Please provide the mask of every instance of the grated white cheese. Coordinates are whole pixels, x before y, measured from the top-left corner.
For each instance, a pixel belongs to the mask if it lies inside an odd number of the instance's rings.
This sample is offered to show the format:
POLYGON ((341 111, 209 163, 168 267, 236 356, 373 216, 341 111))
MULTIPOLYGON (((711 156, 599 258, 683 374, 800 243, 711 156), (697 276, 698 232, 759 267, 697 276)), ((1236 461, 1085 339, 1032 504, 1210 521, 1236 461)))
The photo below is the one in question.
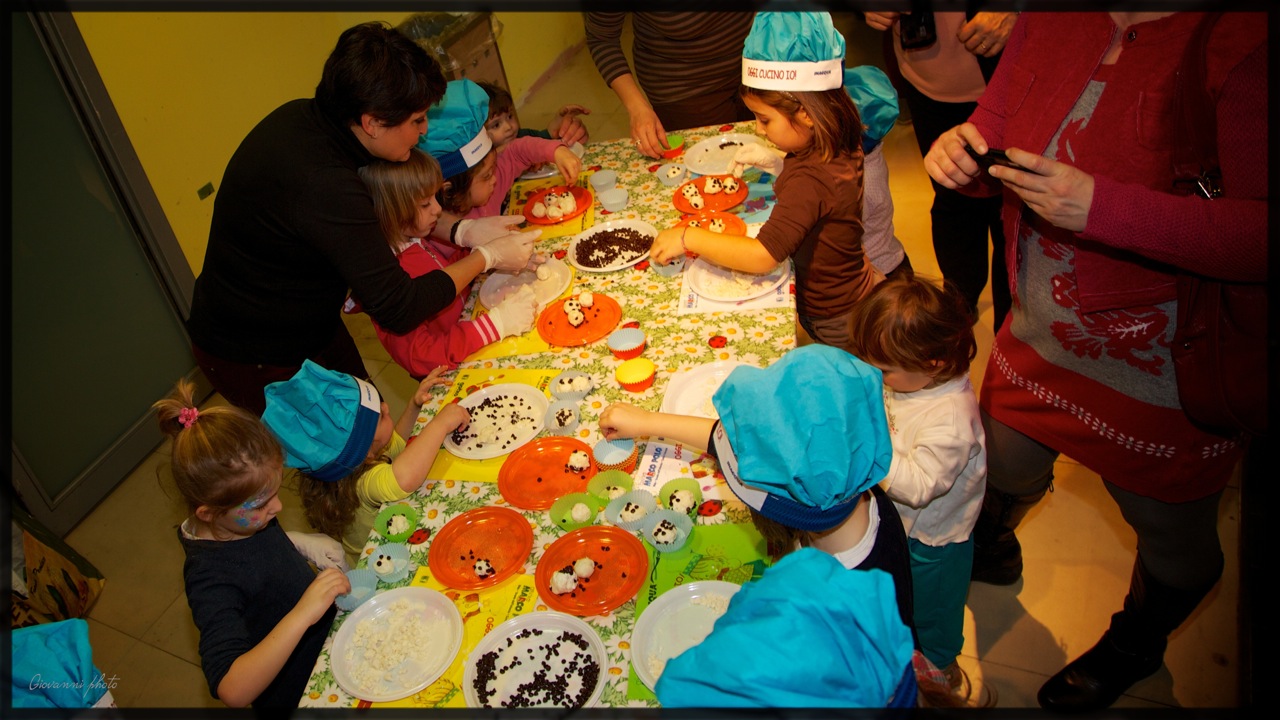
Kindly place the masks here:
POLYGON ((710 608, 718 616, 723 614, 727 609, 729 602, 729 597, 716 594, 708 594, 694 597, 692 603, 710 608))
POLYGON ((441 618, 424 619, 427 608, 424 604, 401 599, 389 604, 387 612, 365 618, 356 625, 344 657, 359 689, 370 694, 381 695, 412 685, 420 679, 420 672, 439 651, 438 643, 448 635, 447 623, 441 618))

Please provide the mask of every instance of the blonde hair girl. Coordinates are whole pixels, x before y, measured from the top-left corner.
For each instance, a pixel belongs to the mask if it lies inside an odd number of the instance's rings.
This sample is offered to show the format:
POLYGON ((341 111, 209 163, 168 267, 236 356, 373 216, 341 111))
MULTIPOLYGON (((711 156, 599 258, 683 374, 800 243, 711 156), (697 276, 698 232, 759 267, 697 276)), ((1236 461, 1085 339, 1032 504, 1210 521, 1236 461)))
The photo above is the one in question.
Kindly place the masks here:
POLYGON ((212 695, 231 707, 296 707, 334 617, 333 598, 351 590, 345 574, 331 566, 317 575, 274 518, 281 508, 279 492, 283 468, 282 447, 257 417, 236 407, 196 408, 191 382, 179 381, 172 395, 154 404, 161 430, 173 440, 171 464, 174 480, 191 513, 177 533, 185 552, 184 585, 193 620, 199 631, 201 663, 212 695))
POLYGON ((532 290, 515 293, 474 319, 462 319, 466 295, 474 278, 485 266, 480 252, 469 252, 430 237, 442 212, 436 195, 444 182, 440 166, 434 158, 415 147, 405 163, 375 162, 360 169, 361 176, 369 188, 380 224, 403 270, 414 278, 441 270, 454 279, 456 294, 450 305, 407 332, 395 332, 374 321, 378 337, 388 354, 415 379, 423 379, 436 367, 454 368, 468 356, 483 347, 508 336, 522 334, 532 327, 538 306, 532 290))

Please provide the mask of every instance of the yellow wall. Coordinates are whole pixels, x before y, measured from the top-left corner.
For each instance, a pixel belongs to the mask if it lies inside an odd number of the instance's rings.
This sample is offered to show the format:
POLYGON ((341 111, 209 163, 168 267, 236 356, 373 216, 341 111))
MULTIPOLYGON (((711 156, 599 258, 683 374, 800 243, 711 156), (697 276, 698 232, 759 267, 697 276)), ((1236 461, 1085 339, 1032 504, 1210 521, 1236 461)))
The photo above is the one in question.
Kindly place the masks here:
MULTIPOLYGON (((226 163, 246 133, 269 112, 287 100, 312 96, 325 60, 343 29, 364 21, 384 20, 395 26, 410 13, 304 12, 201 13, 193 12, 78 12, 73 15, 153 189, 195 274, 200 274, 215 197, 226 163), (216 193, 201 201, 196 191, 211 182, 216 193)), ((502 27, 498 42, 514 98, 518 100, 564 50, 583 40, 582 17, 577 13, 501 13, 496 16, 502 27)))

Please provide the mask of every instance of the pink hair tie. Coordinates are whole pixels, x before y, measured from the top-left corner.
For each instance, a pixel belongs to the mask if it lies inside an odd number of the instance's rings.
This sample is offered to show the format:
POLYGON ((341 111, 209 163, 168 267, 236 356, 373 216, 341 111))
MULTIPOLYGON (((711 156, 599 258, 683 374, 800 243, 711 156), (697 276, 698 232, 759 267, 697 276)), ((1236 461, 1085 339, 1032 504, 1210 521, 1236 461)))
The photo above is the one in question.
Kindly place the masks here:
POLYGON ((184 428, 189 429, 195 422, 199 414, 199 410, 193 407, 181 408, 178 418, 178 421, 182 424, 184 428))

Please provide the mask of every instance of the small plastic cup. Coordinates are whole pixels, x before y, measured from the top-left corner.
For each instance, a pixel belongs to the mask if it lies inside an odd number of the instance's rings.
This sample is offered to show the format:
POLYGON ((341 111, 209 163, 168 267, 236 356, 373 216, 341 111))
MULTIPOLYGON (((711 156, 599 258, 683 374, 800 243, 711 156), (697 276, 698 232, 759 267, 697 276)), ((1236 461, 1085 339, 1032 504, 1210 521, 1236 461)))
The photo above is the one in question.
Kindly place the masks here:
POLYGON ((602 507, 598 497, 588 493, 581 492, 567 494, 555 501, 549 510, 551 519, 561 528, 566 531, 572 531, 593 524, 602 507), (573 510, 580 504, 587 507, 589 515, 585 520, 575 520, 572 515, 573 510))
POLYGON ((662 153, 662 157, 668 159, 680 156, 684 151, 685 137, 680 134, 667 134, 667 145, 670 148, 662 153))
POLYGON ((599 193, 597 195, 603 208, 610 212, 618 212, 626 208, 629 201, 629 192, 624 188, 616 187, 599 193))
POLYGON ((644 350, 646 346, 646 337, 644 331, 633 328, 625 328, 613 331, 608 337, 607 345, 615 357, 626 360, 638 357, 644 350))
POLYGON ((645 358, 633 358, 622 363, 615 372, 615 377, 622 387, 631 392, 643 392, 652 386, 656 371, 656 366, 652 361, 645 358))
POLYGON ((599 194, 615 188, 617 181, 617 172, 607 169, 603 169, 593 173, 589 178, 589 182, 594 191, 599 194))

